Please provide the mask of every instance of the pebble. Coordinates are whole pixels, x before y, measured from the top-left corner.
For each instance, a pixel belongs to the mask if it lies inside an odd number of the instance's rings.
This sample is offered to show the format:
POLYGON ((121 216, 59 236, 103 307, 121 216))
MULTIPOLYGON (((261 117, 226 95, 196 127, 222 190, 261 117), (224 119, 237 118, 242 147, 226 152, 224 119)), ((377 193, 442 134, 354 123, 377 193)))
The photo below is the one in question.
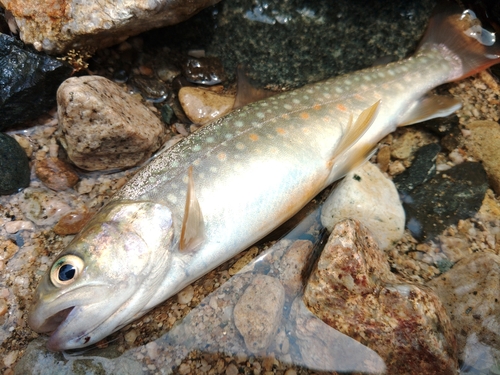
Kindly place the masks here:
POLYGON ((422 136, 420 132, 413 131, 409 128, 405 128, 402 135, 394 139, 393 143, 391 145, 391 156, 396 159, 404 160, 409 158, 419 146, 419 144, 422 140, 422 136))
POLYGON ((142 76, 134 76, 129 80, 129 84, 140 92, 144 99, 155 103, 159 103, 164 101, 168 99, 169 95, 169 91, 164 83, 155 78, 148 77, 142 76))
POLYGON ((192 301, 194 294, 194 288, 191 284, 177 294, 177 300, 179 304, 183 304, 186 305, 192 301))
POLYGON ((8 310, 7 301, 5 299, 1 298, 0 299, 0 317, 4 316, 7 312, 8 310))
POLYGON ((234 323, 240 333, 243 337, 248 350, 253 353, 257 353, 267 349, 271 343, 276 333, 281 320, 285 298, 285 292, 283 287, 277 279, 266 275, 257 275, 252 281, 234 307, 234 323))
POLYGON ((390 146, 386 145, 382 145, 384 146, 381 146, 377 154, 377 162, 381 171, 383 172, 387 172, 390 164, 391 156, 390 146))
POLYGON ((19 202, 19 206, 26 218, 38 225, 53 225, 59 221, 62 217, 72 210, 72 207, 66 202, 64 197, 60 196, 53 191, 40 188, 27 188, 24 192, 23 199, 19 202))
POLYGON ((325 202, 321 214, 321 223, 330 230, 340 221, 347 218, 356 219, 363 223, 375 236, 379 245, 382 249, 388 249, 403 236, 405 220, 404 210, 400 202, 398 193, 392 181, 387 178, 375 165, 368 162, 346 175, 344 179, 340 182, 325 202))
POLYGON ((137 331, 133 329, 129 331, 124 335, 125 342, 126 341, 129 345, 134 343, 138 335, 137 331))
POLYGON ((387 374, 457 374, 458 367, 455 337, 450 321, 438 297, 430 290, 400 279, 391 272, 385 253, 379 249, 373 236, 364 226, 353 220, 345 220, 336 225, 307 283, 304 294, 304 301, 312 312, 329 325, 374 350, 385 360, 387 374))
POLYGON ((54 226, 53 230, 56 234, 63 235, 76 234, 80 232, 80 231, 91 218, 94 215, 85 209, 78 211, 73 211, 69 212, 60 218, 56 225, 54 226))
POLYGON ((122 88, 106 78, 97 76, 73 77, 65 81, 58 90, 59 141, 66 150, 69 158, 74 164, 83 169, 91 171, 133 167, 144 161, 161 146, 166 135, 166 130, 161 121, 136 98, 124 92, 122 88))
POLYGON ((35 175, 41 180, 44 185, 53 190, 58 191, 62 191, 72 187, 78 182, 79 178, 72 168, 68 164, 57 158, 50 157, 41 160, 37 160, 35 164, 35 175))
POLYGON ((33 222, 26 220, 15 220, 17 221, 12 221, 4 223, 4 227, 7 232, 8 233, 12 234, 16 233, 21 230, 27 230, 31 231, 35 230, 35 226, 34 226, 33 222))
POLYGON ((193 123, 200 125, 205 125, 226 114, 232 110, 234 103, 234 97, 220 94, 206 89, 194 87, 182 87, 179 92, 179 100, 186 115, 193 123))
POLYGON ((302 289, 303 284, 302 273, 305 267, 313 249, 313 245, 311 241, 305 240, 296 240, 289 248, 285 254, 281 259, 279 266, 280 274, 279 278, 283 285, 287 296, 287 298, 294 298, 302 289))
POLYGON ((479 342, 489 345, 496 350, 500 350, 500 311, 499 302, 500 280, 500 256, 487 252, 476 252, 461 260, 457 263, 447 272, 435 279, 431 280, 428 284, 438 295, 442 301, 453 326, 457 339, 459 360, 464 360, 468 350, 467 345, 472 336, 476 336, 479 342))
POLYGON ((204 85, 214 85, 219 84, 226 80, 226 77, 222 63, 218 58, 212 57, 198 57, 200 58, 189 57, 182 66, 182 74, 189 82, 204 85))
POLYGON ((0 195, 8 195, 17 192, 23 188, 29 186, 30 180, 30 169, 28 159, 26 153, 16 140, 6 134, 0 133, 0 195))
POLYGON ((470 132, 470 136, 465 139, 466 146, 471 154, 477 159, 483 162, 483 165, 489 178, 491 185, 497 195, 500 195, 500 126, 497 122, 491 121, 476 121, 467 125, 467 128, 470 132))
POLYGON ((227 375, 238 375, 239 372, 237 366, 235 364, 231 363, 227 366, 225 373, 227 375))

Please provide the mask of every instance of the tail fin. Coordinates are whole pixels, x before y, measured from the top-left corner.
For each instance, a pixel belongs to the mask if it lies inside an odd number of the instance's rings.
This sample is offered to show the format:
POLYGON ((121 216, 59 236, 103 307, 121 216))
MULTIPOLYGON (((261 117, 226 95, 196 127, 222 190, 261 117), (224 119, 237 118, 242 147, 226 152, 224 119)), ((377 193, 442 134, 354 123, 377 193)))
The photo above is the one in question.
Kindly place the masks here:
POLYGON ((452 5, 447 1, 445 1, 437 7, 419 47, 419 50, 435 47, 442 48, 452 53, 450 59, 460 59, 460 67, 450 80, 457 80, 474 74, 495 64, 500 63, 500 42, 496 39, 495 34, 483 29, 480 22, 476 17, 473 11, 469 10, 462 12, 456 4, 452 5))

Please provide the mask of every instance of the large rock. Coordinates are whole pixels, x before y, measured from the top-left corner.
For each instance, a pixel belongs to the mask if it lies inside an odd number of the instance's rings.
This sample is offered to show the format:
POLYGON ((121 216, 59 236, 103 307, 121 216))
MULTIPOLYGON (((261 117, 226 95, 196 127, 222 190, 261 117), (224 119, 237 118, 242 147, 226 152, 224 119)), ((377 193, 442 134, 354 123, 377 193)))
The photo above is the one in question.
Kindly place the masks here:
POLYGON ((161 146, 165 138, 166 130, 160 120, 136 98, 128 94, 118 85, 103 77, 95 76, 85 76, 67 79, 60 87, 57 94, 60 137, 59 140, 67 152, 70 160, 79 167, 86 170, 101 170, 132 167, 144 161, 161 146))
POLYGON ((0 133, 0 195, 15 193, 21 189, 29 186, 30 180, 30 169, 27 155, 15 139, 5 134, 0 133))
POLYGON ((36 49, 45 51, 49 53, 60 54, 71 49, 93 51, 99 48, 107 47, 125 40, 129 37, 151 29, 178 23, 185 20, 202 9, 218 2, 220 0, 193 0, 189 1, 177 0, 143 1, 92 1, 38 0, 27 1, 23 0, 0 0, 0 5, 12 14, 19 29, 21 38, 26 43, 33 44, 36 49))
POLYGON ((456 374, 458 367, 455 337, 451 324, 439 299, 431 290, 404 281, 392 274, 386 256, 378 247, 371 234, 356 221, 346 220, 336 225, 305 289, 304 300, 309 309, 330 326, 355 339, 375 351, 384 359, 388 374, 456 374))
POLYGON ((0 131, 22 122, 36 118, 56 105, 55 95, 58 87, 71 73, 73 69, 68 64, 44 54, 37 53, 24 47, 22 43, 14 38, 0 33, 0 131))

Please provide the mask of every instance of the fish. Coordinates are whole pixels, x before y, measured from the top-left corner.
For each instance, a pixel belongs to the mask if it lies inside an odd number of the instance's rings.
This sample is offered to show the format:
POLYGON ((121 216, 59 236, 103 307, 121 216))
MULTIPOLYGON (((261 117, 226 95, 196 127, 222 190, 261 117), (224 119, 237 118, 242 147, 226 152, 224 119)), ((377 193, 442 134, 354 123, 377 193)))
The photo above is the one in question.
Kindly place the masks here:
POLYGON ((110 199, 61 253, 41 280, 35 294, 27 322, 35 332, 51 334, 47 342, 48 350, 59 351, 80 348, 96 343, 144 314, 194 281, 264 237, 296 213, 325 188, 368 159, 379 141, 398 127, 453 113, 462 105, 454 98, 430 95, 429 91, 440 84, 461 79, 500 62, 500 47, 493 34, 483 29, 472 11, 463 11, 448 4, 434 15, 416 53, 412 57, 382 66, 377 66, 312 84, 249 104, 198 130, 159 155, 143 168, 110 199))

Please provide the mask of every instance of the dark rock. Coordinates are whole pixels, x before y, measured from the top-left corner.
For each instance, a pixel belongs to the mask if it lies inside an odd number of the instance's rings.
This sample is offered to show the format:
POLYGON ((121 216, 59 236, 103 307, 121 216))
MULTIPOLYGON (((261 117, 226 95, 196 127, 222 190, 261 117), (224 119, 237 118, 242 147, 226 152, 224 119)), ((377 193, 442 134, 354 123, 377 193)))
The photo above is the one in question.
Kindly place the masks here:
POLYGON ((432 143, 422 147, 415 152, 415 156, 411 166, 402 173, 394 177, 393 181, 404 200, 404 196, 410 192, 416 187, 422 185, 434 176, 436 172, 436 166, 435 161, 439 152, 440 152, 441 148, 438 143, 432 143))
POLYGON ((415 238, 423 240, 432 239, 450 225, 457 224, 459 220, 466 219, 474 216, 480 208, 488 186, 487 175, 481 163, 465 162, 454 167, 434 177, 427 183, 416 188, 404 198, 404 207, 406 212, 407 226, 415 238))
POLYGON ((0 194, 5 195, 14 193, 25 187, 29 186, 30 180, 30 171, 28 158, 25 152, 15 139, 5 134, 0 133, 0 194))
POLYGON ((14 125, 37 117, 44 112, 56 106, 56 91, 61 82, 70 76, 73 69, 67 64, 54 58, 35 52, 24 47, 22 42, 4 34, 0 34, 0 130, 5 129, 14 125))
POLYGON ((182 74, 189 82, 206 85, 213 85, 222 83, 226 78, 225 72, 221 62, 218 58, 212 57, 203 57, 197 58, 189 57, 182 67, 182 74))
POLYGON ((449 133, 453 128, 458 129, 459 121, 458 117, 455 113, 449 116, 436 118, 421 123, 420 125, 438 135, 442 136, 449 133))
POLYGON ((134 76, 130 79, 129 83, 133 88, 139 90, 144 99, 155 103, 159 103, 165 101, 169 96, 169 92, 165 84, 157 79, 143 76, 134 76))

